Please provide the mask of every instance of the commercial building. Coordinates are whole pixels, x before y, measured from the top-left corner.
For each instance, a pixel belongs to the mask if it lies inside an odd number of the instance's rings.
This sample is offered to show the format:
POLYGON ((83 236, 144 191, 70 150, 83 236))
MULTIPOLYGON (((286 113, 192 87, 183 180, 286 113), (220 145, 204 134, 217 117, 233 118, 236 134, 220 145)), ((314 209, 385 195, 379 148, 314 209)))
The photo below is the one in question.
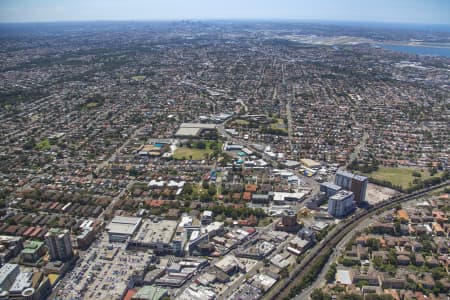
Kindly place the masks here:
POLYGON ((159 300, 168 297, 168 290, 160 287, 152 286, 143 286, 137 293, 130 298, 133 300, 159 300))
POLYGON ((228 275, 231 276, 237 272, 241 270, 245 270, 245 268, 238 260, 235 256, 231 255, 226 255, 220 260, 215 263, 214 266, 228 275))
POLYGON ((319 162, 309 159, 305 158, 300 160, 301 164, 308 168, 314 169, 318 168, 317 169, 321 167, 321 164, 319 162))
POLYGON ((216 125, 214 124, 191 123, 182 123, 179 128, 175 135, 177 137, 185 138, 194 137, 199 137, 206 134, 210 132, 211 133, 216 132, 216 125))
POLYGON ((22 249, 23 248, 22 237, 18 236, 12 236, 0 235, 0 264, 4 264, 12 258, 18 255, 19 253, 22 249))
POLYGON ((353 192, 354 194, 356 204, 358 205, 365 202, 365 198, 367 187, 368 181, 367 177, 339 170, 336 174, 335 179, 335 184, 345 189, 353 192))
POLYGON ((156 219, 152 221, 149 219, 144 219, 141 226, 134 236, 128 239, 128 247, 141 248, 153 249, 155 253, 161 254, 163 253, 172 252, 172 240, 176 231, 178 222, 174 220, 158 220, 156 219))
POLYGON ((39 241, 27 241, 24 246, 24 248, 21 252, 21 258, 23 262, 33 263, 37 261, 44 253, 45 251, 44 247, 44 243, 39 241))
POLYGON ((117 216, 113 218, 113 219, 107 227, 109 239, 110 242, 124 242, 130 238, 136 231, 140 225, 143 219, 136 217, 129 217, 117 216))
POLYGON ((172 241, 172 250, 174 254, 175 255, 180 256, 184 255, 184 252, 185 246, 187 242, 187 231, 182 228, 177 228, 175 235, 172 241))
POLYGON ((344 217, 352 211, 353 211, 355 207, 354 204, 354 193, 350 191, 348 191, 342 190, 336 194, 331 197, 330 198, 328 204, 328 213, 334 216, 339 218, 344 217))
POLYGON ((309 248, 312 244, 313 243, 309 240, 303 239, 299 237, 294 237, 289 243, 290 247, 292 247, 301 251, 303 251, 309 248))
POLYGON ((52 260, 66 261, 71 259, 73 256, 73 252, 69 232, 68 230, 63 230, 55 228, 51 228, 45 236, 45 241, 49 250, 50 254, 52 260))
POLYGON ((211 223, 213 218, 212 219, 213 215, 212 211, 205 210, 202 215, 202 217, 201 221, 202 225, 207 225, 211 223))
POLYGON ((19 273, 9 290, 10 297, 14 295, 21 296, 22 292, 28 288, 31 287, 33 274, 32 272, 22 272, 20 273, 19 273))
POLYGON ((20 272, 19 266, 16 264, 10 264, 8 263, 6 264, 0 268, 0 292, 4 291, 8 291, 14 282, 17 276, 20 272))

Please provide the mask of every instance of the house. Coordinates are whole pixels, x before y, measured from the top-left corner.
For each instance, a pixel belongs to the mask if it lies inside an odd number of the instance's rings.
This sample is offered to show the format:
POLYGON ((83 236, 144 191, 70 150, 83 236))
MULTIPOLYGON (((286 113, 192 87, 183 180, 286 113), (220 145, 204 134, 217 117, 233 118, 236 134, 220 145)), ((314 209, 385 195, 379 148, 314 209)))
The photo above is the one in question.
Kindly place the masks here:
POLYGON ((379 279, 377 275, 378 274, 356 274, 353 276, 352 283, 355 284, 355 285, 362 281, 367 282, 368 285, 374 286, 378 286, 379 284, 379 279))
POLYGON ((252 193, 250 192, 244 192, 242 198, 244 201, 249 202, 252 200, 252 193))
POLYGON ((372 254, 372 259, 379 258, 383 263, 387 262, 388 254, 388 252, 386 251, 373 251, 372 254))
POLYGON ((425 262, 425 260, 422 254, 418 253, 416 254, 415 255, 415 260, 414 264, 417 266, 422 266, 425 262))
POLYGON ((406 279, 402 278, 397 278, 381 276, 381 285, 383 289, 391 289, 389 288, 396 289, 403 289, 406 285, 406 279))
POLYGON ((398 255, 397 257, 397 261, 399 265, 408 265, 410 264, 410 260, 409 256, 403 255, 398 255))
POLYGON ((390 223, 386 223, 376 222, 372 227, 372 231, 373 233, 384 234, 394 235, 395 231, 395 229, 394 224, 390 223))

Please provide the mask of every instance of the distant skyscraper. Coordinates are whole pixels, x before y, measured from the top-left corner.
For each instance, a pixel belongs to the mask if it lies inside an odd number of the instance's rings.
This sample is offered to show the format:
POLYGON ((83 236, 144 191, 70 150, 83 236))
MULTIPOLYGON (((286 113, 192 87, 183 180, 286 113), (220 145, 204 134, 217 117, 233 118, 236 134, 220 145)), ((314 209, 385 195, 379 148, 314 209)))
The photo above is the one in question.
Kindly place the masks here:
POLYGON ((65 261, 70 259, 73 255, 72 245, 70 239, 69 230, 63 230, 55 228, 51 228, 45 236, 45 241, 49 249, 50 255, 52 260, 56 260, 65 261))
POLYGON ((356 204, 358 205, 365 201, 365 198, 368 180, 367 177, 350 173, 345 171, 337 171, 335 178, 335 184, 345 189, 353 192, 354 194, 356 204))

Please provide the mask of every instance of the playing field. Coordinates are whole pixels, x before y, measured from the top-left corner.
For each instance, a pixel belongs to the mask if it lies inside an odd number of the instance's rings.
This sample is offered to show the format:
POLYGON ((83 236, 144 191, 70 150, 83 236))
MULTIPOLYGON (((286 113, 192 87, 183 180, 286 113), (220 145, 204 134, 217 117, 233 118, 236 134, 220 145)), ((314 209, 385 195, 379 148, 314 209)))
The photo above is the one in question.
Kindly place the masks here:
POLYGON ((277 122, 271 124, 271 128, 274 129, 282 130, 286 132, 287 132, 287 129, 283 119, 279 118, 275 121, 277 122))
POLYGON ((176 149, 173 155, 174 159, 184 159, 201 160, 205 159, 205 155, 206 153, 210 154, 214 153, 212 149, 198 149, 192 148, 182 147, 176 149))
MULTIPOLYGON (((390 182, 394 185, 398 185, 405 189, 408 188, 410 183, 413 184, 413 180, 416 178, 423 180, 431 177, 428 170, 423 170, 411 168, 402 168, 388 167, 380 166, 378 170, 374 172, 365 175, 373 178, 379 180, 385 180, 390 182), (421 175, 421 177, 414 177, 412 172, 419 172, 421 175)), ((434 175, 435 177, 440 175, 439 173, 434 175)))
POLYGON ((237 124, 243 126, 249 125, 249 121, 241 119, 237 119, 233 121, 237 124))
POLYGON ((137 81, 141 81, 145 79, 147 77, 142 75, 137 75, 132 77, 131 78, 131 79, 137 81))

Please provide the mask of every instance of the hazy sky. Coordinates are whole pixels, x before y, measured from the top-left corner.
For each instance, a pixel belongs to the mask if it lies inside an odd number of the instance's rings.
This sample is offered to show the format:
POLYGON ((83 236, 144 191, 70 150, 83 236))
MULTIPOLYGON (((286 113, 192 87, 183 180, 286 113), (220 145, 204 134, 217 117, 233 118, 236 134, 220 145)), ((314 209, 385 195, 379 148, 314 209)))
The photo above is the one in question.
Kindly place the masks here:
POLYGON ((68 21, 83 20, 159 20, 188 19, 270 19, 353 21, 376 22, 450 24, 450 0, 0 0, 0 22, 68 21))

